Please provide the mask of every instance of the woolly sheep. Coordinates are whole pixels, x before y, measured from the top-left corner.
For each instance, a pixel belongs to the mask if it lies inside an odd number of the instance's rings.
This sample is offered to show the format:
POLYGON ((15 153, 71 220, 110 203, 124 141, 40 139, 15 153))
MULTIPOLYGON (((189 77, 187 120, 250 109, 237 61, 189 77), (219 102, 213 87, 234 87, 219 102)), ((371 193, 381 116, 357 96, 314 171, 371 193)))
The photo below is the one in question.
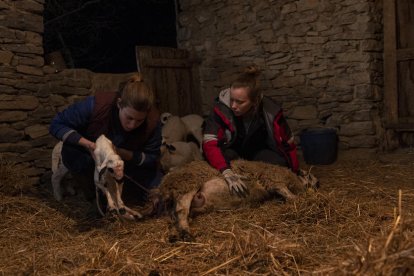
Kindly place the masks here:
POLYGON ((168 144, 179 141, 187 141, 188 136, 192 135, 197 142, 201 147, 202 141, 202 127, 204 120, 200 115, 192 114, 181 117, 171 115, 170 113, 162 113, 161 116, 161 122, 163 123, 162 132, 162 136, 163 142, 168 144))
POLYGON ((231 165, 234 172, 239 174, 246 178, 245 183, 249 189, 249 194, 244 199, 230 194, 227 184, 218 171, 209 166, 207 162, 203 161, 195 161, 169 173, 164 178, 159 189, 160 196, 168 206, 175 206, 170 211, 174 227, 170 228, 175 232, 170 235, 171 241, 178 240, 192 240, 189 224, 189 216, 216 210, 229 209, 233 209, 256 206, 262 202, 274 198, 278 195, 287 200, 293 200, 301 193, 305 191, 309 187, 315 188, 319 181, 311 174, 307 172, 301 171, 301 175, 297 175, 287 168, 255 161, 235 160, 231 165))
POLYGON ((161 146, 161 156, 160 161, 161 167, 164 172, 168 172, 178 167, 182 166, 195 160, 202 160, 203 158, 199 150, 199 147, 193 142, 184 142, 178 141, 170 144, 165 144, 161 146))

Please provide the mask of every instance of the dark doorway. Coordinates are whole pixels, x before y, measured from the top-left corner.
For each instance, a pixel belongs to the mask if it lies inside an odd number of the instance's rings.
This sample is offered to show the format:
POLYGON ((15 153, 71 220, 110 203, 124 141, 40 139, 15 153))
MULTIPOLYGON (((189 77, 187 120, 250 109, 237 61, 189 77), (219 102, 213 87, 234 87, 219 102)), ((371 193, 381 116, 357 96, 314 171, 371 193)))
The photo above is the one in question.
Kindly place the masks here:
POLYGON ((97 72, 110 73, 122 73, 136 71, 135 45, 176 47, 176 17, 174 0, 75 0, 46 0, 44 14, 44 49, 45 55, 58 51, 62 53, 67 67, 84 68, 97 72))

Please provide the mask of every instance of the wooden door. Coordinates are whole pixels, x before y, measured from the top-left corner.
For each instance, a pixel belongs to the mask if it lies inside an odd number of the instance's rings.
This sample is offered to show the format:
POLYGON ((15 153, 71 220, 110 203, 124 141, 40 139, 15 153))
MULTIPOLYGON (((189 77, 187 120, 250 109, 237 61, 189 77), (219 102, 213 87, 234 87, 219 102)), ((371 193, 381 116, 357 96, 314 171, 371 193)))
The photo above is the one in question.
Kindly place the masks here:
POLYGON ((384 99, 386 128, 395 130, 401 132, 414 132, 414 1, 410 0, 387 0, 383 1, 384 17, 384 99))
POLYGON ((199 87, 196 61, 188 51, 179 49, 163 47, 152 47, 136 46, 136 55, 138 71, 142 73, 144 77, 152 87, 155 93, 157 106, 161 112, 169 112, 174 115, 201 114, 201 98, 199 92, 199 87))

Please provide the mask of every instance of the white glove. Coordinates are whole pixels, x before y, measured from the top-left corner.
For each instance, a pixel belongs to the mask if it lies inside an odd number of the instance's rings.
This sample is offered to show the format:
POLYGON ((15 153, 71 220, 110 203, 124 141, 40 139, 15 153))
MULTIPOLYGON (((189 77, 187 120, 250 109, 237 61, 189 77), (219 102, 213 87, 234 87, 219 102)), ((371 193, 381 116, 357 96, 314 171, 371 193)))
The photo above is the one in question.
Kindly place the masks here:
POLYGON ((227 169, 222 172, 222 173, 228 185, 229 189, 232 194, 234 193, 240 197, 246 197, 249 193, 249 192, 246 185, 245 184, 242 180, 242 176, 239 175, 234 173, 231 169, 227 169))

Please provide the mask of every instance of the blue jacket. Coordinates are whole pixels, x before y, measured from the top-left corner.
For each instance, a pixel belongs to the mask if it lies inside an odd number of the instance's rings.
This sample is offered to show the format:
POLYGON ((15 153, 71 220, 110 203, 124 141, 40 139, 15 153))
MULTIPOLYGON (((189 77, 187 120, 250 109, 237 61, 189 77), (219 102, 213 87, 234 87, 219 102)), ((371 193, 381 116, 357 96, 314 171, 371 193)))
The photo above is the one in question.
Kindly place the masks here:
MULTIPOLYGON (((101 134, 105 134, 113 143, 117 147, 127 149, 133 151, 133 157, 132 162, 140 166, 155 166, 160 155, 161 137, 161 124, 159 118, 154 129, 149 136, 140 146, 131 144, 131 140, 144 135, 144 125, 131 132, 125 132, 120 123, 118 115, 118 109, 115 100, 110 107, 110 116, 112 119, 107 122, 111 125, 103 128, 101 134)), ((67 143, 77 145, 82 136, 95 142, 98 135, 92 135, 87 131, 93 123, 96 112, 96 99, 97 96, 90 96, 79 102, 73 104, 55 116, 50 124, 49 131, 54 137, 67 143)))

